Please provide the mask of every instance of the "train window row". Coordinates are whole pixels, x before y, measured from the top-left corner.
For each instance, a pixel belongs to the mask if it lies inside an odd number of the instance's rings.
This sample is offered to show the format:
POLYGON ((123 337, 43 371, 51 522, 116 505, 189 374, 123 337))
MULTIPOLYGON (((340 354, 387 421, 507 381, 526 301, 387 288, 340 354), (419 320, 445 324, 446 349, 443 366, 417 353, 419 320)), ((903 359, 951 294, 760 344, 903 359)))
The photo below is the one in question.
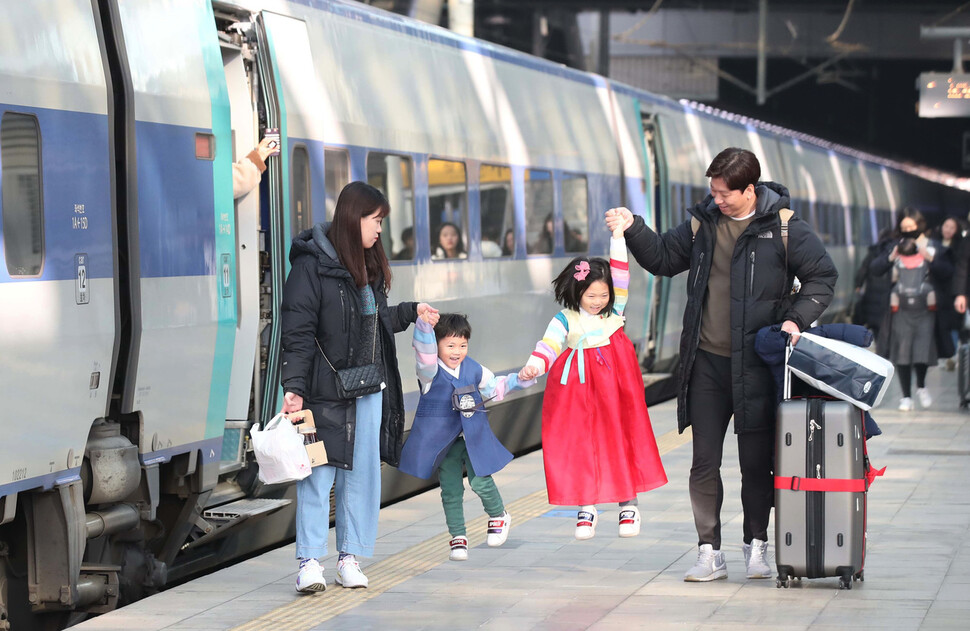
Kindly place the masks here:
MULTIPOLYGON (((470 248, 469 191, 467 165, 461 161, 432 158, 428 160, 428 233, 432 260, 467 257, 470 248)), ((415 196, 412 158, 406 155, 369 151, 366 160, 367 182, 385 192, 392 211, 385 221, 381 237, 384 248, 392 260, 405 261, 415 259, 415 196)), ((479 166, 478 181, 481 252, 484 258, 512 257, 516 249, 516 238, 512 168, 503 165, 483 164, 479 166)), ((527 254, 549 254, 555 250, 554 187, 553 172, 546 170, 529 169, 524 174, 524 201, 527 254)), ((561 184, 564 247, 567 253, 582 253, 588 250, 589 195, 587 177, 579 174, 563 174, 561 184)), ((291 213, 294 234, 307 227, 310 220, 304 209, 309 207, 309 157, 305 150, 300 153, 294 150, 291 213)), ((324 150, 326 201, 326 217, 331 219, 339 191, 352 179, 348 151, 328 148, 324 150)))
POLYGON ((35 116, 6 111, 0 119, 0 162, 3 166, 1 187, 4 191, 0 206, 3 211, 3 252, 9 276, 39 276, 44 263, 44 204, 41 174, 40 127, 35 116))

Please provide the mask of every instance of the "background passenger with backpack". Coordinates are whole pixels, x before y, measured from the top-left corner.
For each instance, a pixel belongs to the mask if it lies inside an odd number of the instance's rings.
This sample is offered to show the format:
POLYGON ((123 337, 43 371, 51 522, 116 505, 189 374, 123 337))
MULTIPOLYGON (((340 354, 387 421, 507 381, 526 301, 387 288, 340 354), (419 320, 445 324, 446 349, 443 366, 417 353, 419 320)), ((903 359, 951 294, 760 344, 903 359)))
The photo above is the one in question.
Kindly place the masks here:
POLYGON ((937 361, 935 334, 936 295, 931 280, 931 269, 937 251, 924 235, 925 219, 919 210, 907 208, 896 226, 897 243, 886 255, 875 258, 870 265, 874 274, 879 274, 891 269, 895 283, 890 297, 891 321, 890 359, 895 366, 902 392, 899 409, 903 411, 913 411, 914 404, 911 394, 911 375, 915 367, 917 388, 916 397, 924 409, 933 403, 925 384, 927 369, 937 361))

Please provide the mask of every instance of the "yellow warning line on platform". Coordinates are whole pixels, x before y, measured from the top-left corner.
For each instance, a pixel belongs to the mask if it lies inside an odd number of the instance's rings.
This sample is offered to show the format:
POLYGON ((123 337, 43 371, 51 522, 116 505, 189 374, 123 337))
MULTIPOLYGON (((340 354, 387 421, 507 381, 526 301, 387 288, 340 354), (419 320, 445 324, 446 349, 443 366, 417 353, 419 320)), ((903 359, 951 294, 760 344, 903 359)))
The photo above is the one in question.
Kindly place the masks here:
MULTIPOLYGON (((446 559, 444 543, 450 537, 445 531, 366 568, 370 586, 365 589, 345 589, 335 585, 320 595, 298 597, 293 601, 233 629, 232 631, 258 631, 269 629, 276 631, 304 631, 342 614, 394 587, 443 563, 446 559)), ((508 504, 507 509, 519 525, 550 510, 545 488, 508 504)), ((692 435, 689 427, 682 435, 673 430, 658 438, 658 449, 662 455, 690 441, 692 435)), ((481 534, 467 536, 469 549, 484 543, 488 516, 483 516, 467 523, 467 531, 481 534)))

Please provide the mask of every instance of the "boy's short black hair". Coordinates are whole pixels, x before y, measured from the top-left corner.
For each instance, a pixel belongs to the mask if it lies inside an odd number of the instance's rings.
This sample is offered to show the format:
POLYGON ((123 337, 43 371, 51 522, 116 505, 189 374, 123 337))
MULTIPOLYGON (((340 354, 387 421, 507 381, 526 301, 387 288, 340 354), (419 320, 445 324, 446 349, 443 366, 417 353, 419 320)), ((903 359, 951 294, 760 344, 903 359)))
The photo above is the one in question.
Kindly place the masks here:
POLYGON ((457 313, 440 313, 438 322, 434 328, 436 340, 439 342, 443 339, 450 336, 463 338, 469 340, 471 336, 471 327, 466 315, 457 313))
POLYGON ((576 257, 566 267, 553 281, 556 302, 568 309, 579 311, 581 297, 594 281, 603 281, 608 285, 610 299, 608 303, 600 313, 608 315, 612 312, 615 300, 615 295, 609 262, 602 258, 590 257, 576 257), (575 277, 582 262, 586 262, 589 267, 589 271, 581 281, 575 277))

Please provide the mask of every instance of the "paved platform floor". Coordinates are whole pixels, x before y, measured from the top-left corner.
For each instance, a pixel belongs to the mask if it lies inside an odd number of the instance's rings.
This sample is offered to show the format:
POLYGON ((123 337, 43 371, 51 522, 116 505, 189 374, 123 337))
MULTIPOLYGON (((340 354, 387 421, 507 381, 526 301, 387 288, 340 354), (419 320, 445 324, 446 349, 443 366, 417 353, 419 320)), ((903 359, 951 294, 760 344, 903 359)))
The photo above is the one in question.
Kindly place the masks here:
POLYGON ((742 629, 970 629, 970 413, 957 411, 955 373, 931 369, 928 382, 935 401, 929 411, 897 412, 898 390, 890 391, 882 407, 873 413, 885 433, 868 444, 873 464, 889 468, 869 492, 868 543, 864 582, 839 591, 837 579, 804 580, 789 589, 777 589, 774 580, 749 580, 744 577, 736 442, 729 438, 725 445, 723 523, 729 579, 701 584, 682 582, 683 574, 696 558, 696 541, 687 489, 691 452, 688 434, 676 435, 673 401, 650 409, 670 484, 639 496, 644 525, 639 538, 619 539, 616 532, 617 506, 603 504, 596 537, 588 542, 573 539, 575 512, 546 504, 541 451, 517 459, 495 477, 513 517, 511 536, 502 548, 488 548, 484 543, 485 520, 477 497, 467 490, 465 507, 471 546, 468 562, 451 562, 437 489, 382 510, 376 558, 361 561, 372 586, 366 590, 346 590, 333 583, 335 554, 324 560, 329 590, 306 597, 293 591, 297 567, 292 544, 73 627, 79 630, 295 630, 440 629, 535 630, 695 629, 708 631, 742 629))

